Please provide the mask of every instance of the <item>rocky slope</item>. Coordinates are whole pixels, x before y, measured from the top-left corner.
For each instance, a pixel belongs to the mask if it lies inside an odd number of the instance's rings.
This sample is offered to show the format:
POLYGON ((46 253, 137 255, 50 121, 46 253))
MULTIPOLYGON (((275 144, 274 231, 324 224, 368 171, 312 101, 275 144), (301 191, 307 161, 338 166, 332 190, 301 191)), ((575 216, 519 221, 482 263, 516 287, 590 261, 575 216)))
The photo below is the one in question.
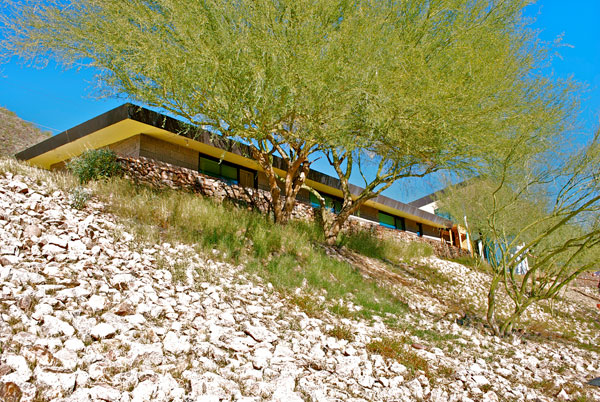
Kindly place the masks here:
MULTIPOLYGON (((0 171, 0 400, 13 401, 59 400, 66 401, 214 401, 226 400, 321 401, 472 401, 527 400, 548 401, 560 399, 600 400, 600 393, 582 383, 600 373, 598 354, 565 344, 525 341, 518 337, 502 341, 467 325, 460 325, 454 320, 420 313, 432 309, 431 298, 415 296, 404 323, 414 331, 388 328, 378 317, 371 322, 328 315, 311 318, 242 267, 219 262, 219 255, 198 255, 191 246, 172 244, 140 244, 97 202, 90 202, 83 211, 72 208, 68 195, 51 188, 50 183, 0 171), (398 359, 387 359, 374 352, 373 345, 391 338, 403 340, 398 359)), ((430 262, 442 270, 468 270, 459 265, 432 258, 430 262)), ((410 285, 401 289, 409 298, 410 285)))
POLYGON ((4 108, 0 107, 0 156, 11 156, 20 151, 49 137, 49 133, 40 130, 32 124, 24 121, 12 112, 4 108))

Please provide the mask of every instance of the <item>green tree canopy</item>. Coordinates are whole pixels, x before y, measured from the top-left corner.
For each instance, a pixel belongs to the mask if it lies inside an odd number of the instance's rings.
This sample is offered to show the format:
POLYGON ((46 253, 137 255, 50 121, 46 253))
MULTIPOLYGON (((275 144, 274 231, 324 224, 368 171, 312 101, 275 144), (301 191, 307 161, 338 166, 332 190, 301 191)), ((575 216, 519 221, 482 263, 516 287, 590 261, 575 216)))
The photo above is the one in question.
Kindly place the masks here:
POLYGON ((583 272, 600 268, 597 258, 600 252, 600 132, 587 145, 578 150, 561 152, 548 144, 535 148, 521 147, 526 141, 518 141, 495 161, 487 166, 487 173, 464 186, 457 186, 444 193, 439 200, 441 208, 456 217, 467 216, 471 233, 478 237, 491 252, 492 279, 488 295, 488 321, 495 334, 502 335, 509 333, 524 311, 532 304, 541 300, 553 298, 557 293, 583 272), (512 313, 507 316, 498 318, 496 306, 497 292, 499 288, 503 289, 513 303, 512 313), (518 267, 523 258, 528 260, 529 269, 526 273, 518 272, 518 267))
POLYGON ((217 133, 246 142, 268 178, 276 221, 286 222, 318 151, 326 153, 337 168, 345 195, 343 213, 334 221, 329 239, 333 239, 346 218, 366 201, 403 176, 422 175, 441 169, 471 168, 519 131, 538 131, 541 136, 561 130, 575 104, 572 84, 543 78, 535 73, 549 60, 547 47, 538 42, 521 14, 529 0, 409 0, 403 1, 363 0, 49 0, 40 5, 34 0, 7 0, 2 32, 5 38, 0 47, 31 62, 43 64, 52 58, 67 66, 88 66, 98 68, 101 87, 106 95, 124 95, 135 101, 161 108, 217 133), (357 162, 379 166, 375 180, 366 180, 366 191, 359 195, 350 195, 345 184, 357 162), (273 156, 284 158, 284 170, 274 167, 273 156))

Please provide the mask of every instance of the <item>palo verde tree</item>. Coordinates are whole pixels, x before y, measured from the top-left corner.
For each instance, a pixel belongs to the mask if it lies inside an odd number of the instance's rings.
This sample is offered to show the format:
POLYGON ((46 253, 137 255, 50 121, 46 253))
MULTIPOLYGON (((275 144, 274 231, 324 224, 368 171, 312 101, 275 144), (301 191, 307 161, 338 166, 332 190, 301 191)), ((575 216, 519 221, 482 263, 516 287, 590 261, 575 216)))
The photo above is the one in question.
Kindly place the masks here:
POLYGON ((598 266, 597 257, 600 251, 600 137, 597 133, 592 141, 579 151, 562 155, 546 143, 532 149, 530 140, 519 139, 489 168, 486 175, 471 181, 468 185, 454 188, 440 198, 441 207, 455 216, 468 215, 470 230, 478 235, 489 251, 488 258, 493 271, 488 294, 487 321, 495 334, 502 336, 510 333, 528 307, 542 300, 551 299, 580 274, 598 266), (500 292, 504 292, 512 303, 508 313, 498 312, 507 309, 497 307, 500 292), (520 272, 518 267, 525 258, 528 263, 528 272, 520 272))
POLYGON ((347 114, 352 99, 369 85, 370 79, 376 75, 376 60, 366 56, 393 49, 378 49, 368 40, 370 24, 380 25, 391 11, 384 1, 324 0, 202 0, 49 0, 45 2, 10 0, 2 5, 5 9, 1 22, 4 39, 1 45, 7 55, 17 55, 30 62, 43 65, 50 59, 68 66, 88 66, 98 69, 100 85, 104 95, 123 95, 130 99, 166 110, 214 133, 242 141, 250 146, 251 154, 267 175, 275 221, 283 223, 289 219, 298 192, 304 184, 318 144, 351 142, 348 137, 343 137, 340 127, 347 128, 347 114), (284 163, 274 162, 278 156, 284 163))
POLYGON ((376 197, 400 179, 408 177, 421 177, 440 171, 475 173, 484 166, 482 162, 496 155, 508 146, 517 134, 549 137, 570 127, 577 107, 577 85, 571 81, 554 80, 539 74, 539 70, 551 62, 552 46, 539 41, 523 14, 527 1, 455 1, 412 1, 394 2, 394 12, 371 34, 370 39, 382 51, 375 53, 382 66, 368 88, 353 99, 346 129, 354 142, 340 145, 328 142, 320 147, 337 173, 343 196, 341 208, 336 214, 329 214, 326 208, 321 208, 326 242, 333 244, 346 220, 366 202, 376 197), (357 190, 350 185, 352 175, 362 178, 363 190, 357 190), (393 52, 386 50, 391 43, 393 52))
POLYGON ((534 78, 533 70, 549 59, 546 47, 539 46, 520 14, 529 0, 410 0, 394 2, 383 0, 48 0, 41 4, 33 0, 10 0, 3 2, 2 33, 5 39, 0 46, 8 56, 17 55, 37 65, 53 59, 67 66, 89 66, 98 69, 100 85, 106 95, 123 95, 135 101, 161 108, 222 136, 241 140, 250 146, 251 154, 267 176, 275 222, 287 222, 314 158, 327 153, 340 178, 345 200, 341 212, 326 228, 327 241, 332 243, 347 217, 400 177, 425 175, 437 170, 473 166, 482 153, 492 152, 497 140, 523 122, 541 126, 543 120, 560 119, 569 107, 570 84, 534 78), (363 194, 351 194, 348 181, 353 171, 374 162, 376 177, 369 173, 363 194))

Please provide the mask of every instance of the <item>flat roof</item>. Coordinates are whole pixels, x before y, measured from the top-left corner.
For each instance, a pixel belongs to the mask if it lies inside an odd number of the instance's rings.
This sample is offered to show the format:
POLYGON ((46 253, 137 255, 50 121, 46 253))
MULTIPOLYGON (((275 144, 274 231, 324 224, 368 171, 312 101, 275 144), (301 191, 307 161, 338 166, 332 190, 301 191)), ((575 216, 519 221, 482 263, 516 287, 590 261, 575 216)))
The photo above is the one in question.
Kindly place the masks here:
MULTIPOLYGON (((225 138, 163 114, 130 103, 126 103, 63 132, 51 137, 16 154, 16 158, 49 169, 53 164, 67 160, 82 153, 86 150, 100 148, 139 134, 150 135, 168 141, 191 147, 202 152, 222 154, 223 159, 262 171, 255 161, 250 158, 250 149, 248 145, 225 138)), ((382 195, 380 195, 365 203, 385 212, 407 218, 436 227, 448 228, 454 226, 452 221, 424 211, 413 205, 406 204, 382 195)), ((341 196, 340 180, 311 169, 308 175, 307 184, 330 195, 341 196)), ((280 157, 274 157, 274 166, 280 170, 285 170, 285 163, 280 157)), ((361 193, 363 188, 350 184, 350 192, 356 196, 361 193)))

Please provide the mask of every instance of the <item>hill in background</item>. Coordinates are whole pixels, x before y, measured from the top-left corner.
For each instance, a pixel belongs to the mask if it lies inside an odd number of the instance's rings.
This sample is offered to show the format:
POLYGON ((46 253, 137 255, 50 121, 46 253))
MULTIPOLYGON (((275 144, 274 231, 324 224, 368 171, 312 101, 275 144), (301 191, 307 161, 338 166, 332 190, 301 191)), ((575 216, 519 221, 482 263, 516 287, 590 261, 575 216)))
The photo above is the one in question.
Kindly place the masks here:
POLYGON ((32 124, 25 121, 18 117, 15 113, 8 110, 0 106, 0 156, 11 156, 18 152, 51 136, 51 133, 42 131, 32 124))

